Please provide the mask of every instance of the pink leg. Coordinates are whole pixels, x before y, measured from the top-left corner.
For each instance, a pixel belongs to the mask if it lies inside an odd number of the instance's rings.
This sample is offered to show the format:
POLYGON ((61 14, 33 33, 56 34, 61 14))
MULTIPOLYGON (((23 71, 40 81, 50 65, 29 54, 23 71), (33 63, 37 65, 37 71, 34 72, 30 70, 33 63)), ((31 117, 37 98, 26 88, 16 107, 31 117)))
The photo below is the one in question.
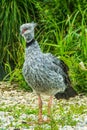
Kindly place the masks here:
POLYGON ((38 120, 39 122, 43 122, 42 113, 42 102, 41 97, 42 96, 38 95, 38 99, 39 111, 38 120))
MULTIPOLYGON (((39 109, 39 114, 38 119, 39 123, 45 122, 49 122, 50 121, 49 117, 48 119, 44 121, 42 117, 42 102, 41 97, 42 96, 38 95, 38 99, 39 109)), ((48 115, 50 118, 51 113, 51 109, 52 101, 52 97, 51 95, 48 103, 48 115)))
POLYGON ((51 95, 48 103, 48 114, 49 118, 51 114, 51 110, 52 100, 53 97, 51 95))

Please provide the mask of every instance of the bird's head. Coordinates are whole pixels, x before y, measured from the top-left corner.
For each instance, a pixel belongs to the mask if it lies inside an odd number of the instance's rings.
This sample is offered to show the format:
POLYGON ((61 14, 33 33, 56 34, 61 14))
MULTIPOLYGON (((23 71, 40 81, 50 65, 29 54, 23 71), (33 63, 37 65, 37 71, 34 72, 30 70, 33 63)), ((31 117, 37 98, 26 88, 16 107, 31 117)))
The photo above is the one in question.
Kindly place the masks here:
POLYGON ((20 26, 20 33, 24 38, 26 41, 27 42, 31 41, 34 37, 34 29, 37 24, 33 22, 31 23, 26 23, 20 26))

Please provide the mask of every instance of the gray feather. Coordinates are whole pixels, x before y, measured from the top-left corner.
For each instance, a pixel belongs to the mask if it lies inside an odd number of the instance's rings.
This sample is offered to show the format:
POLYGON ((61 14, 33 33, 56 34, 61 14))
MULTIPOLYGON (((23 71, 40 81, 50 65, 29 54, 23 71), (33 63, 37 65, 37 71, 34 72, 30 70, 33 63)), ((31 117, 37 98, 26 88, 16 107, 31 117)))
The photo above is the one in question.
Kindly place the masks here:
POLYGON ((68 93, 70 92, 74 92, 72 87, 71 84, 68 74, 68 70, 69 70, 66 64, 61 60, 52 55, 53 54, 47 53, 46 54, 42 53, 42 52, 37 42, 37 41, 34 40, 34 29, 36 25, 35 23, 27 23, 20 26, 20 32, 25 39, 27 45, 25 51, 25 61, 23 67, 23 75, 26 81, 33 90, 38 94, 44 94, 51 95, 55 95, 56 98, 63 97, 64 97, 64 93, 66 95, 72 96, 73 94, 68 93))
POLYGON ((67 87, 64 81, 64 76, 66 76, 66 74, 63 70, 60 65, 61 63, 61 61, 57 59, 55 61, 55 58, 49 53, 45 54, 41 52, 40 48, 37 42, 35 41, 36 42, 32 44, 32 45, 27 48, 26 49, 26 53, 25 60, 23 68, 23 74, 25 78, 25 79, 30 86, 31 86, 34 91, 36 91, 36 93, 42 93, 50 95, 54 95, 58 92, 64 92, 64 91, 66 88, 67 87))

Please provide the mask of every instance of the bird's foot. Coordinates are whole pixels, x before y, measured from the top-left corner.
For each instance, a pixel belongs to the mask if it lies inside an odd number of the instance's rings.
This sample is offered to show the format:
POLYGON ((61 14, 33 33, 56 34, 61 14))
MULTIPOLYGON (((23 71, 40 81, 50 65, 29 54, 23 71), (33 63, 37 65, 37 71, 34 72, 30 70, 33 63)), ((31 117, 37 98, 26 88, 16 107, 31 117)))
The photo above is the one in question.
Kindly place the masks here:
POLYGON ((49 117, 47 120, 44 120, 45 123, 49 123, 50 121, 49 117))
POLYGON ((39 118, 38 121, 39 124, 42 124, 44 120, 42 119, 44 118, 39 118))
POLYGON ((39 124, 48 123, 50 122, 50 119, 49 118, 45 120, 41 118, 42 119, 38 119, 38 122, 39 124))

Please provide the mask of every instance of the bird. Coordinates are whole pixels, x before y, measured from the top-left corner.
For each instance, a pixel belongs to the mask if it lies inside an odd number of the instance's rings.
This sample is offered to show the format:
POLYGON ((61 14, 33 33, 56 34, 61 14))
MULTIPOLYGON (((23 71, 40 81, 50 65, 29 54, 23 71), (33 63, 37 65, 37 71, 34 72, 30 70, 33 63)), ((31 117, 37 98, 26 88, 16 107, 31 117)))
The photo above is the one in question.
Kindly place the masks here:
MULTIPOLYGON (((50 97, 48 103, 48 117, 50 117, 51 112, 51 108, 52 104, 53 96, 57 99, 68 99, 77 95, 77 93, 73 88, 69 77, 68 70, 69 72, 69 68, 64 62, 64 61, 58 58, 52 54, 50 53, 44 53, 42 52, 38 42, 35 40, 34 36, 34 32, 35 28, 37 25, 37 23, 32 22, 30 23, 25 23, 20 26, 20 32, 21 36, 25 39, 26 44, 25 51, 25 58, 22 70, 23 75, 25 79, 25 80, 28 84, 33 90, 37 95, 38 97, 39 112, 38 117, 38 121, 39 123, 44 122, 42 115, 42 101, 41 96, 42 94, 47 95, 50 97)), ((49 118, 46 120, 50 120, 49 118)))

